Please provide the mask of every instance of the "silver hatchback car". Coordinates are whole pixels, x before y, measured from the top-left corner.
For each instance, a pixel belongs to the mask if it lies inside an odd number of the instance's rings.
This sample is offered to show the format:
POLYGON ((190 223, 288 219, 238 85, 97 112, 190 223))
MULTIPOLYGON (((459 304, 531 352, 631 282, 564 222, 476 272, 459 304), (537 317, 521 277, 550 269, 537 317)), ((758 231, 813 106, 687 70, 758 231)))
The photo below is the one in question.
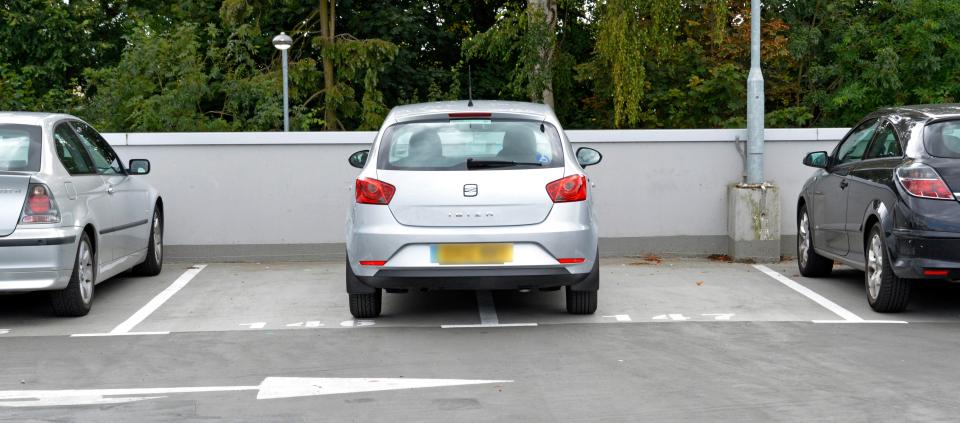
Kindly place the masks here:
POLYGON ((130 167, 124 167, 114 150, 91 126, 73 116, 46 113, 0 112, 0 292, 51 291, 51 303, 55 314, 65 316, 83 316, 90 310, 96 284, 131 268, 139 275, 157 275, 162 268, 163 203, 157 191, 138 176, 149 173, 150 165, 147 160, 130 160, 130 167))
POLYGON ((350 155, 349 164, 362 169, 355 182, 354 200, 347 217, 346 287, 353 316, 360 318, 376 317, 381 313, 382 291, 405 292, 410 289, 500 290, 505 289, 531 289, 554 290, 565 286, 567 311, 574 314, 591 314, 596 311, 599 283, 598 228, 584 167, 601 162, 599 151, 581 147, 575 154, 552 109, 540 104, 494 101, 458 101, 399 106, 390 111, 371 148, 350 155))

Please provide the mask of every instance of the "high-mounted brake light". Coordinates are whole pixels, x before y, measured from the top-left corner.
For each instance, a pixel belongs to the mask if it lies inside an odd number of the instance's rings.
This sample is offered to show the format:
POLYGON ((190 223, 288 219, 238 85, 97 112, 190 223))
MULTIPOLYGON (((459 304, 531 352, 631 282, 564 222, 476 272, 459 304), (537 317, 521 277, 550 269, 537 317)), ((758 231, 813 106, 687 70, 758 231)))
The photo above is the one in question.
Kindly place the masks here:
POLYGON ((28 194, 21 215, 20 223, 27 224, 60 223, 60 212, 52 193, 46 185, 42 184, 30 184, 28 187, 28 194))
POLYGON ((457 113, 449 113, 448 116, 449 119, 459 119, 482 118, 491 118, 492 114, 489 112, 459 112, 457 113))
POLYGON ((393 185, 371 178, 361 178, 356 180, 355 193, 357 203, 366 204, 371 204, 388 205, 395 193, 396 189, 393 185))
POLYGON ((584 201, 587 197, 587 181, 585 175, 572 175, 552 182, 546 185, 546 190, 551 200, 555 203, 584 201))
POLYGON ((918 163, 915 163, 910 165, 898 168, 896 172, 897 177, 900 183, 909 194, 916 197, 923 198, 945 200, 952 200, 955 198, 950 189, 934 169, 926 165, 918 163))

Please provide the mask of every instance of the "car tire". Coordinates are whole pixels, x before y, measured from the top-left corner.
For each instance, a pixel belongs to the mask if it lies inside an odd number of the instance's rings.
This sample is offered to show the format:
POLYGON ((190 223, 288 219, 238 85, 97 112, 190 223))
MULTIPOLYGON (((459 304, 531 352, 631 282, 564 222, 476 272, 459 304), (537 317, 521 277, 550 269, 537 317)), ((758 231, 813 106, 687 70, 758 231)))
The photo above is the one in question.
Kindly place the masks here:
POLYGON ((67 288, 50 293, 51 306, 55 315, 66 317, 77 317, 87 315, 91 308, 94 295, 94 289, 96 280, 97 266, 96 252, 93 248, 88 235, 83 232, 78 246, 73 269, 67 288))
POLYGON ((813 235, 811 221, 805 205, 801 207, 798 214, 797 225, 797 260, 800 273, 806 277, 822 277, 829 276, 833 270, 834 261, 818 254, 814 249, 812 239, 813 235))
POLYGON ((911 288, 910 280, 896 276, 891 267, 881 227, 878 223, 872 227, 866 243, 865 285, 869 304, 874 311, 885 313, 903 312, 908 306, 911 288))
MULTIPOLYGON (((598 305, 598 289, 583 291, 575 291, 571 286, 567 286, 565 291, 566 307, 568 313, 576 315, 587 315, 594 314, 598 305)), ((585 280, 580 284, 590 285, 598 287, 600 275, 599 267, 599 255, 597 255, 593 268, 585 280)))
POLYGON ((155 209, 151 223, 150 236, 148 242, 147 253, 145 261, 133 268, 133 274, 140 276, 155 276, 162 272, 163 254, 163 217, 159 209, 155 209))
MULTIPOLYGON (((376 288, 374 292, 361 294, 348 293, 350 313, 356 318, 375 318, 380 316, 382 307, 382 289, 376 288)), ((345 273, 348 285, 352 282, 356 282, 356 277, 351 268, 347 261, 345 273)))

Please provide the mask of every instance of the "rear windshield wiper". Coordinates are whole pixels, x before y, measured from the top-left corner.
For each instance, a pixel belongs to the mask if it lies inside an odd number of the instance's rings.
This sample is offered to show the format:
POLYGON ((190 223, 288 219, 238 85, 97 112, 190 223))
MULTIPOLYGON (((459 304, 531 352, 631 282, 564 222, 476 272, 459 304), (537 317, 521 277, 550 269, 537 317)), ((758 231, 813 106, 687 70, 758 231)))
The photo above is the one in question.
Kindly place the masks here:
POLYGON ((475 169, 493 167, 527 166, 536 166, 541 167, 544 165, 539 162, 522 162, 499 160, 480 160, 472 158, 467 158, 466 163, 468 169, 475 169))

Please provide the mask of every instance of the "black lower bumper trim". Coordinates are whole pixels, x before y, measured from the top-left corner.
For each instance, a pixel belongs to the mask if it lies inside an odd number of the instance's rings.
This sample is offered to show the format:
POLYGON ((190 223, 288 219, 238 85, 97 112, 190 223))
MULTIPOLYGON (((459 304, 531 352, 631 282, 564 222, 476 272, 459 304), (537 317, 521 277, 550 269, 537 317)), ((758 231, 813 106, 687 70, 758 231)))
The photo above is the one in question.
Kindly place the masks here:
POLYGON ((31 239, 10 239, 8 240, 0 239, 0 247, 34 246, 43 246, 56 245, 71 244, 75 242, 77 236, 68 236, 64 237, 31 239))

